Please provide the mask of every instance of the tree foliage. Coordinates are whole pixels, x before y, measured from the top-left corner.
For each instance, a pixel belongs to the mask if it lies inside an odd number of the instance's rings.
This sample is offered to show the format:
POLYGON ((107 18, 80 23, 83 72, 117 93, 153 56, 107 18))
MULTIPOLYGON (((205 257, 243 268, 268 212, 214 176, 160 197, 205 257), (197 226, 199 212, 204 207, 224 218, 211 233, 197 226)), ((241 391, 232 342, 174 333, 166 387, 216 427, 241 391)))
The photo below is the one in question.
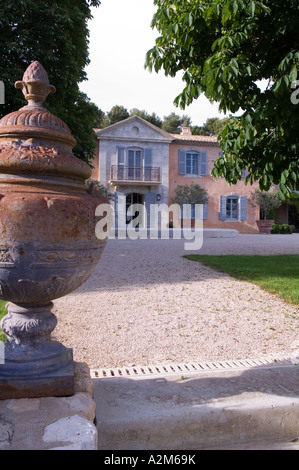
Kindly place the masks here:
POLYGON ((0 106, 0 117, 18 109, 26 104, 22 93, 14 89, 14 81, 21 80, 24 72, 31 62, 38 60, 47 71, 50 83, 56 87, 56 93, 49 95, 45 104, 48 110, 66 122, 77 141, 74 152, 79 158, 88 161, 93 157, 95 148, 93 127, 98 115, 98 109, 84 93, 80 92, 78 84, 86 79, 85 67, 89 63, 88 52, 88 33, 87 22, 92 16, 90 6, 99 6, 100 0, 49 0, 45 1, 39 0, 0 0, 0 50, 1 54, 0 77, 5 86, 5 105, 0 106))
MULTIPOLYGON (((191 118, 187 115, 179 115, 173 112, 166 116, 162 119, 154 112, 151 114, 144 110, 139 110, 138 108, 134 108, 129 111, 123 105, 115 105, 106 113, 98 109, 98 116, 95 127, 103 128, 116 123, 133 116, 137 115, 159 128, 161 128, 167 132, 179 134, 184 126, 191 127, 191 118)), ((202 127, 198 126, 194 126, 195 134, 197 129, 205 129, 205 135, 211 135, 212 131, 213 126, 209 124, 209 120, 213 123, 218 121, 218 118, 209 118, 205 124, 202 127)))
POLYGON ((162 129, 166 131, 167 132, 175 134, 180 133, 182 127, 187 127, 191 125, 191 121, 190 117, 185 115, 181 116, 177 115, 177 114, 173 112, 168 115, 169 116, 164 116, 164 117, 162 125, 162 129))
POLYGON ((137 115, 146 120, 157 127, 162 128, 162 121, 154 112, 151 114, 150 114, 144 110, 140 110, 136 108, 133 108, 130 112, 130 116, 132 116, 137 115))
POLYGON ((192 184, 190 185, 180 185, 176 186, 175 190, 175 194, 172 200, 172 203, 175 203, 181 206, 188 204, 192 205, 197 204, 206 204, 208 201, 208 196, 206 190, 197 184, 192 184))
POLYGON ((252 192, 249 200, 250 204, 254 207, 258 207, 260 210, 261 218, 266 220, 271 212, 272 211, 277 208, 281 205, 281 201, 277 194, 277 192, 273 187, 268 191, 262 191, 257 188, 252 192))
POLYGON ((298 4, 297 0, 290 0, 284 4, 279 0, 154 0, 157 10, 153 18, 152 25, 160 34, 154 46, 146 55, 146 67, 157 72, 163 69, 166 75, 175 76, 179 71, 183 71, 184 89, 175 100, 175 104, 183 109, 204 93, 210 101, 219 103, 219 110, 225 113, 242 111, 241 116, 228 119, 219 137, 223 155, 216 163, 213 172, 214 176, 224 176, 229 183, 235 183, 241 179, 242 169, 247 167, 247 182, 259 181, 261 189, 268 190, 272 183, 279 184, 279 195, 282 199, 288 196, 291 188, 299 188, 298 138, 299 132, 298 109, 298 100, 291 99, 298 73, 299 51, 298 4), (259 86, 260 80, 269 81, 265 90, 259 86))
POLYGON ((111 108, 111 109, 107 114, 108 125, 111 125, 116 123, 122 120, 126 119, 130 116, 128 110, 123 106, 116 105, 111 108))
POLYGON ((214 118, 208 118, 204 124, 203 126, 191 126, 191 130, 193 135, 205 135, 212 136, 210 135, 218 136, 223 128, 227 118, 221 119, 216 117, 214 118))

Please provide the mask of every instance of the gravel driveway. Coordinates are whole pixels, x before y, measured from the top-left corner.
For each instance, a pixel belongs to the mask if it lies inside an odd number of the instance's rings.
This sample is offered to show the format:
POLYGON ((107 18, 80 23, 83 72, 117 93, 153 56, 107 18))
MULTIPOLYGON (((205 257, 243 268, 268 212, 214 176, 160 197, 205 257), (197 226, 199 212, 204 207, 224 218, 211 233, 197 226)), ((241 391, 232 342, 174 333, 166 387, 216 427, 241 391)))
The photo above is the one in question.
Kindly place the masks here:
MULTIPOLYGON (((182 362, 254 358, 278 353, 295 354, 299 349, 299 308, 284 301, 252 284, 234 279, 201 264, 181 257, 189 251, 184 251, 184 240, 108 240, 104 253, 96 271, 84 285, 72 294, 55 301, 54 313, 58 316, 58 325, 54 332, 54 337, 73 349, 75 361, 86 361, 91 368, 118 367, 137 365, 141 366, 182 362)), ((200 254, 267 254, 299 253, 299 234, 287 235, 240 235, 236 238, 205 238, 200 254)))

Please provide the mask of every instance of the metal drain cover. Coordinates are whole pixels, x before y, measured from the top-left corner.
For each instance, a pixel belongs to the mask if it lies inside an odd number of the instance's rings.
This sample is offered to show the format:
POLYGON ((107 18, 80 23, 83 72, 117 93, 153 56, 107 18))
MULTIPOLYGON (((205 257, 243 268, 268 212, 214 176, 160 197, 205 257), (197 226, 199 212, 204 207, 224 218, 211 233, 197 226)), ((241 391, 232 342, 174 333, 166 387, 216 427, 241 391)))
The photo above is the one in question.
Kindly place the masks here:
POLYGON ((152 376, 173 375, 195 373, 205 371, 210 371, 247 368, 266 366, 287 366, 299 364, 299 360, 298 355, 285 357, 277 353, 276 355, 252 359, 212 361, 195 361, 188 363, 184 363, 166 364, 150 366, 136 366, 111 368, 91 369, 91 378, 98 378, 125 377, 152 376))

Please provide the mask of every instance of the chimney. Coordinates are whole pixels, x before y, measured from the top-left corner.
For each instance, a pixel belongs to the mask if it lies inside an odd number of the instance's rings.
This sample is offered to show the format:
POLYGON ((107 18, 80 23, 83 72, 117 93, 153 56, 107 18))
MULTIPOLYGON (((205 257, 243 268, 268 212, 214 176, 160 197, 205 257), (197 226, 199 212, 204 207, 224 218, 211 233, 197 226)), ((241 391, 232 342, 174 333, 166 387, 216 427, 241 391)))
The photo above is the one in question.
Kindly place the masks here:
POLYGON ((190 136, 192 135, 191 128, 189 127, 182 127, 182 131, 181 135, 190 135, 190 136))

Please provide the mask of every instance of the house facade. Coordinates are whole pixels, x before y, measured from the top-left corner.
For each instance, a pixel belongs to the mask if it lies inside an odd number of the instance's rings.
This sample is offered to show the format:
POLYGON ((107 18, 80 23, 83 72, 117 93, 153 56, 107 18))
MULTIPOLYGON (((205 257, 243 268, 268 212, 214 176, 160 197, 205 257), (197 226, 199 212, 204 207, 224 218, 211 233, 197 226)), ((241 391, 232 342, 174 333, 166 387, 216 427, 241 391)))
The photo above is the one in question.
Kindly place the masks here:
POLYGON ((243 179, 236 184, 232 185, 228 185, 224 178, 217 178, 215 181, 211 174, 214 164, 219 157, 221 150, 215 136, 204 136, 192 135, 190 128, 183 128, 181 135, 172 134, 173 139, 170 146, 169 163, 169 200, 171 201, 175 194, 175 188, 179 185, 186 185, 197 184, 206 190, 208 197, 208 203, 204 206, 203 215, 203 228, 235 229, 241 233, 258 233, 256 222, 259 217, 259 209, 253 208, 249 202, 250 192, 259 185, 245 185, 246 170, 243 171, 243 179))
POLYGON ((146 121, 138 116, 134 116, 107 127, 96 131, 98 143, 97 148, 97 155, 94 161, 94 168, 92 178, 101 182, 108 190, 113 201, 115 213, 115 228, 122 229, 132 220, 138 221, 138 227, 150 227, 150 207, 155 204, 168 204, 169 198, 169 147, 172 137, 167 133, 146 121), (130 212, 131 205, 138 205, 136 211, 130 212))
MULTIPOLYGON (((97 180, 108 189, 114 208, 116 229, 125 228, 127 224, 134 220, 138 222, 138 227, 152 228, 151 207, 162 204, 170 206, 175 193, 175 188, 179 185, 198 184, 205 189, 208 195, 208 202, 203 208, 203 228, 210 228, 235 229, 241 233, 258 233, 256 222, 259 217, 259 210, 251 206, 249 202, 250 193, 255 186, 246 185, 243 180, 234 185, 228 185, 224 178, 219 178, 215 181, 210 173, 221 151, 216 138, 211 136, 193 136, 189 128, 183 128, 181 135, 170 134, 151 124, 138 116, 134 116, 102 129, 96 130, 98 145, 92 178, 97 180), (131 204, 137 204, 137 211, 130 212, 131 204)), ((186 215, 179 215, 172 218, 174 227, 180 227, 182 222, 186 215)), ((187 218, 195 217, 191 210, 187 218)))

